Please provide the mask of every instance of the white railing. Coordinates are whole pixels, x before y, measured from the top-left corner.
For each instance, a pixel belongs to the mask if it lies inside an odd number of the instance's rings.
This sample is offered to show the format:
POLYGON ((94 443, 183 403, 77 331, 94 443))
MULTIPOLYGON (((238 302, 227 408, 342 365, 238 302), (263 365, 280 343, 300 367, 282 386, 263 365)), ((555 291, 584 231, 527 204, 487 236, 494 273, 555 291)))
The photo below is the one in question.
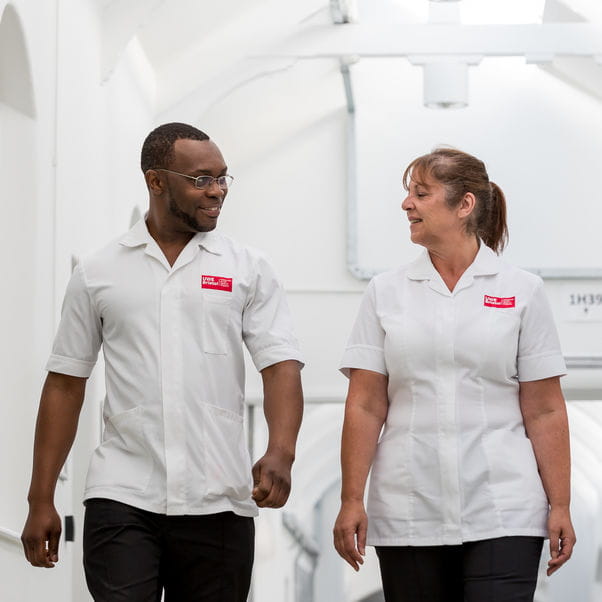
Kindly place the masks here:
POLYGON ((0 540, 4 540, 16 545, 21 545, 20 534, 9 529, 4 528, 0 526, 0 540))

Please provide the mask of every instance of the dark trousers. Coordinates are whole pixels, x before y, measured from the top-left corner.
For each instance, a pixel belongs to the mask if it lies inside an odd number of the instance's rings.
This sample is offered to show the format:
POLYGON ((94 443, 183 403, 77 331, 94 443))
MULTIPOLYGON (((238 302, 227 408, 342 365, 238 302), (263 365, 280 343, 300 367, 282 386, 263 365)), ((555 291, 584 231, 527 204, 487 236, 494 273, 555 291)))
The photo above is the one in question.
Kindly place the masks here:
POLYGON ((498 538, 466 543, 455 546, 434 546, 376 547, 381 573, 386 602, 533 602, 543 538, 518 536, 498 538))
POLYGON ((238 516, 231 512, 208 515, 167 516, 138 509, 122 503, 104 499, 87 500, 84 525, 84 565, 88 587, 96 602, 159 602, 164 589, 166 602, 246 602, 250 584, 254 552, 254 522, 252 518, 238 516))

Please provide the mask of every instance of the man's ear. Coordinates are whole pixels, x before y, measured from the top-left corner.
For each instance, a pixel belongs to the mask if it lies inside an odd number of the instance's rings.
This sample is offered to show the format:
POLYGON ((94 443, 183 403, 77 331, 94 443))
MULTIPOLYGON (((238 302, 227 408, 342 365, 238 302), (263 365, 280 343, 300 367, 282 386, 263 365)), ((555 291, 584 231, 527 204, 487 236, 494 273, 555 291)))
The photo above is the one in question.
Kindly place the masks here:
POLYGON ((153 169, 150 169, 145 172, 144 176, 147 184, 147 188, 149 189, 149 193, 156 196, 163 194, 165 190, 164 183, 160 177, 158 171, 153 169))

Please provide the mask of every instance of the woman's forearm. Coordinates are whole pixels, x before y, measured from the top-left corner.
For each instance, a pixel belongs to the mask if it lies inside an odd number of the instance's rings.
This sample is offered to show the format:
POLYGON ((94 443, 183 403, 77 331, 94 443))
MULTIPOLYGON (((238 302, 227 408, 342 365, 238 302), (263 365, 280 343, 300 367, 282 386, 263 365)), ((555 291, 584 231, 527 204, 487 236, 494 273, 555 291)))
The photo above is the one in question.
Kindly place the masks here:
POLYGON ((542 482, 551 507, 568 507, 570 503, 570 450, 568 421, 565 403, 560 387, 558 378, 521 383, 520 399, 526 431, 532 444, 542 482))
POLYGON ((374 457, 379 436, 387 415, 388 408, 387 385, 388 381, 386 376, 374 372, 363 370, 354 370, 351 375, 342 435, 341 454, 342 481, 341 498, 343 503, 347 501, 363 501, 366 480, 374 457))

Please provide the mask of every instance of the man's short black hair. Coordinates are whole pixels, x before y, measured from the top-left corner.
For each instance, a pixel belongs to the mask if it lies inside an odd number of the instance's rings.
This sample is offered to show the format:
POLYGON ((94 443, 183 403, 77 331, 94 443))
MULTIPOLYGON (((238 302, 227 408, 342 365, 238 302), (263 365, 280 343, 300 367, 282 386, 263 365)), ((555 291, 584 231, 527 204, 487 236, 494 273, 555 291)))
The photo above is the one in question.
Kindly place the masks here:
POLYGON ((149 133, 143 144, 141 154, 141 168, 144 174, 148 169, 169 168, 170 163, 173 158, 173 146, 176 140, 181 139, 189 139, 202 141, 209 140, 209 136, 200 130, 188 124, 174 122, 165 124, 159 126, 149 133))

